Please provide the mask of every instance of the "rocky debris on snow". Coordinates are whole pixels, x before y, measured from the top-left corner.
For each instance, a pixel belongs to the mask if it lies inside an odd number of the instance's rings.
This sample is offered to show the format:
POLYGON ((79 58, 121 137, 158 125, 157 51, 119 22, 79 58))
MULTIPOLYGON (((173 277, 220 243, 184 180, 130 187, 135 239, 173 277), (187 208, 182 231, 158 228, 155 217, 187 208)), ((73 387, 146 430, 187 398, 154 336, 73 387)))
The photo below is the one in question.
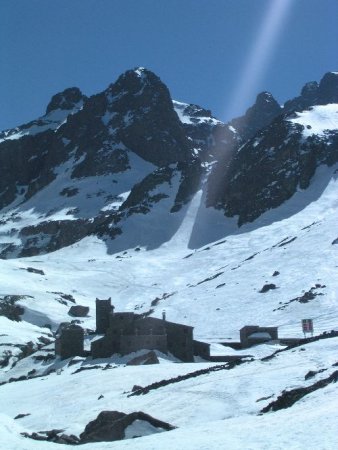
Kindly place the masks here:
POLYGON ((159 364, 159 361, 155 352, 151 351, 147 353, 136 357, 132 359, 127 362, 127 365, 131 365, 133 366, 138 365, 142 365, 159 364))
POLYGON ((218 272, 220 273, 216 273, 216 274, 205 279, 200 281, 194 285, 188 284, 189 287, 195 287, 206 282, 207 282, 211 281, 217 278, 223 274, 225 272, 218 272))
POLYGON ((273 311, 282 310, 286 308, 289 304, 293 302, 306 303, 314 299, 318 296, 320 296, 324 295, 324 294, 320 292, 315 292, 317 291, 315 290, 327 288, 326 287, 325 285, 315 284, 315 286, 311 287, 308 291, 304 292, 301 296, 294 298, 283 304, 279 307, 273 310, 273 311))
POLYGON ((215 366, 204 369, 202 369, 182 375, 168 379, 162 380, 136 390, 129 394, 128 397, 139 395, 146 395, 149 391, 163 387, 172 384, 187 380, 188 379, 197 377, 203 375, 222 370, 231 370, 236 366, 243 363, 244 361, 240 359, 237 359, 232 361, 225 364, 215 366))
POLYGON ((278 271, 274 271, 273 275, 272 276, 274 277, 279 275, 281 273, 278 271))
POLYGON ((85 317, 88 315, 89 311, 89 307, 88 307, 81 305, 74 305, 69 309, 68 314, 74 317, 85 317))
POLYGON ((325 332, 317 336, 314 336, 307 338, 296 339, 295 342, 292 343, 286 346, 285 348, 277 350, 273 353, 272 354, 265 357, 261 358, 261 361, 268 361, 272 359, 277 355, 282 352, 288 351, 300 346, 313 342, 319 341, 320 340, 333 338, 338 337, 338 331, 333 330, 329 332, 325 332))
POLYGON ((319 389, 321 389, 327 386, 331 383, 336 383, 338 380, 338 371, 335 371, 328 377, 324 379, 320 380, 313 384, 309 386, 305 387, 297 388, 287 391, 287 390, 283 391, 281 395, 274 401, 269 404, 261 410, 261 413, 265 413, 271 411, 277 411, 283 409, 288 408, 294 405, 298 401, 305 396, 319 389))
POLYGON ((20 419, 25 417, 31 415, 30 413, 25 413, 27 414, 18 414, 15 418, 14 416, 14 420, 20 419))
POLYGON ((332 243, 332 245, 334 245, 338 244, 338 238, 336 238, 332 243))
POLYGON ((297 239, 297 237, 293 237, 293 238, 285 240, 280 245, 279 243, 279 247, 284 247, 284 246, 289 244, 297 239))
POLYGON ((151 302, 151 306, 157 306, 160 301, 165 300, 174 295, 178 292, 176 291, 175 291, 171 293, 163 293, 161 297, 157 297, 153 300, 151 302))
POLYGON ((53 430, 34 432, 30 434, 26 432, 21 433, 22 436, 35 440, 42 441, 46 441, 61 444, 76 445, 80 444, 79 438, 74 435, 67 435, 63 433, 64 430, 57 429, 53 429, 53 430))
POLYGON ((319 373, 321 373, 327 370, 327 369, 322 368, 324 369, 320 369, 316 371, 311 371, 311 370, 305 375, 304 379, 307 380, 312 378, 318 374, 319 373))
MULTIPOLYGON (((76 374, 82 372, 82 371, 98 369, 105 370, 112 369, 118 366, 111 366, 111 364, 106 364, 105 366, 95 365, 93 365, 83 366, 79 368, 73 372, 72 373, 72 374, 76 374)), ((70 363, 69 365, 71 365, 70 363)))
MULTIPOLYGON (((76 303, 75 299, 74 298, 71 294, 67 294, 60 292, 49 292, 51 293, 57 295, 58 295, 66 302, 71 301, 69 302, 76 303)), ((50 291, 46 291, 48 292, 50 291)))
POLYGON ((27 270, 28 272, 37 274, 41 275, 45 275, 44 271, 42 270, 31 267, 27 267, 27 268, 23 270, 27 270))
POLYGON ((258 256, 256 255, 260 253, 258 252, 254 254, 245 259, 244 262, 247 261, 251 260, 256 256, 258 256))
POLYGON ((19 295, 4 295, 0 300, 0 316, 4 316, 13 321, 21 321, 21 317, 24 313, 24 308, 19 305, 15 305, 17 301, 24 299, 31 296, 19 295))

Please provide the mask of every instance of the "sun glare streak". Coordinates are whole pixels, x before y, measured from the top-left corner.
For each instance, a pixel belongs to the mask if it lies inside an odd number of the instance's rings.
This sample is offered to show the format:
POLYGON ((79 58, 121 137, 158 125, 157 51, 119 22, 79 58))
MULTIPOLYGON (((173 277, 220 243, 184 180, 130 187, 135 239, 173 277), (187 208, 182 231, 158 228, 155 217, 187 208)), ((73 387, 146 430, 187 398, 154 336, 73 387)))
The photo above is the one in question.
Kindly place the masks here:
POLYGON ((237 114, 242 113, 245 107, 247 99, 257 90, 257 87, 268 66, 284 25, 293 0, 271 0, 269 7, 264 17, 260 31, 254 43, 248 59, 238 83, 234 91, 225 114, 226 118, 232 118, 237 114))

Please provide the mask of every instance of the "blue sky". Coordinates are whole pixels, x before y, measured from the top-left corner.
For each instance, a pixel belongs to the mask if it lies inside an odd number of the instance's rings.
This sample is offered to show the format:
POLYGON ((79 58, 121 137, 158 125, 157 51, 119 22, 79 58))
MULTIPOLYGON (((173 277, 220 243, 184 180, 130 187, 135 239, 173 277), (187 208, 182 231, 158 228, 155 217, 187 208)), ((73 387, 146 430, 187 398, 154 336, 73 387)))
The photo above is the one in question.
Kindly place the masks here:
POLYGON ((1 101, 0 130, 15 126, 42 115, 52 95, 68 87, 77 86, 86 94, 90 95, 104 89, 124 71, 137 66, 144 66, 155 72, 166 83, 174 99, 198 104, 212 110, 218 118, 225 120, 242 113, 253 102, 258 92, 268 90, 281 102, 297 95, 305 82, 320 79, 325 72, 338 69, 338 0, 29 0, 0 0, 1 27, 0 32, 1 63, 0 78, 1 101), (278 24, 279 33, 269 36, 277 26, 268 26, 274 11, 281 15, 277 10, 283 1, 290 4, 278 24), (255 58, 259 38, 266 54, 260 59, 255 58), (249 62, 258 59, 255 76, 249 62), (245 100, 238 98, 239 92, 245 92, 245 100))

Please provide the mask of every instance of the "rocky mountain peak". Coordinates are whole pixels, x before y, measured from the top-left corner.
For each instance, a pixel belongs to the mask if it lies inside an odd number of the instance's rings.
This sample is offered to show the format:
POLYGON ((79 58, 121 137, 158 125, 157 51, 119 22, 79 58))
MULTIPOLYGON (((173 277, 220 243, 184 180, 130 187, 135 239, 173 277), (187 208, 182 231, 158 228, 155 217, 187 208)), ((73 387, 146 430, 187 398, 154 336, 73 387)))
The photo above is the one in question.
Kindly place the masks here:
POLYGON ((152 72, 144 68, 141 67, 127 71, 119 77, 115 83, 111 84, 105 92, 107 100, 107 109, 110 114, 109 125, 117 131, 116 138, 128 148, 132 150, 142 158, 159 166, 190 159, 192 150, 181 123, 175 111, 169 91, 165 84, 152 72))
POLYGON ((118 100, 127 96, 141 96, 148 95, 155 90, 161 89, 169 98, 170 95, 168 90, 159 77, 149 70, 141 67, 126 71, 121 75, 120 75, 116 82, 111 84, 107 90, 115 104, 117 100, 118 100))
POLYGON ((305 84, 301 91, 301 95, 293 99, 286 102, 284 106, 284 111, 288 113, 292 111, 301 111, 317 104, 324 105, 338 102, 338 72, 329 72, 324 75, 319 84, 315 81, 312 81, 305 84))
POLYGON ((255 103, 252 107, 247 110, 246 115, 253 117, 260 114, 275 115, 281 113, 281 108, 279 104, 275 99, 271 93, 265 91, 258 94, 255 103))
POLYGON ((338 103, 338 72, 327 72, 321 80, 319 85, 318 94, 318 103, 321 104, 338 103))
POLYGON ((58 109, 63 110, 72 110, 86 99, 86 96, 83 95, 79 88, 75 87, 71 87, 73 88, 68 88, 61 92, 54 95, 48 105, 46 111, 46 115, 53 111, 58 109))
POLYGON ((257 95, 255 105, 253 106, 259 107, 263 107, 268 104, 270 104, 270 106, 276 107, 276 105, 279 106, 277 101, 276 101, 271 93, 266 91, 263 91, 257 95))
POLYGON ((241 135, 245 141, 254 135, 258 131, 271 123, 273 119, 277 117, 282 112, 282 108, 274 98, 271 93, 265 91, 260 93, 259 93, 253 106, 246 111, 245 115, 234 119, 230 123, 241 135))
POLYGON ((318 88, 319 86, 317 82, 315 81, 310 81, 312 82, 307 82, 304 86, 301 91, 301 95, 302 97, 307 99, 313 101, 315 100, 318 94, 318 88))

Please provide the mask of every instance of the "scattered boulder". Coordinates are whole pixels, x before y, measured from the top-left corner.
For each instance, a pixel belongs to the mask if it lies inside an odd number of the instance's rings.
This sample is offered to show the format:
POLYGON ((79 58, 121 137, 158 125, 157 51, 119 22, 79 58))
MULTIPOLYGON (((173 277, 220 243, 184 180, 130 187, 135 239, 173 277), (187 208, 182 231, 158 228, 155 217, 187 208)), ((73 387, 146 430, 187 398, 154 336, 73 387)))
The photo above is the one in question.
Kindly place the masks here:
POLYGON ((27 267, 26 269, 28 272, 37 274, 41 275, 45 275, 44 271, 42 270, 31 267, 27 267))
POLYGON ((20 419, 27 416, 32 415, 29 413, 25 413, 27 414, 18 414, 15 418, 14 416, 14 420, 20 419))
POLYGON ((127 365, 134 365, 132 366, 138 365, 142 365, 159 364, 159 361, 155 352, 154 351, 150 351, 147 353, 134 358, 127 362, 127 365))
POLYGON ((165 431, 173 430, 175 427, 167 423, 154 418, 151 416, 142 412, 135 412, 128 414, 116 411, 102 411, 97 417, 97 418, 87 424, 84 431, 80 436, 80 440, 81 444, 84 443, 94 442, 113 441, 119 440, 127 438, 139 437, 146 434, 150 434, 165 431), (142 435, 142 428, 145 429, 142 425, 146 425, 146 432, 142 435))
POLYGON ((89 311, 89 307, 84 306, 80 305, 73 305, 69 310, 68 314, 74 317, 85 317, 87 316, 89 311))
POLYGON ((332 245, 334 245, 338 244, 338 238, 336 238, 332 243, 332 245))
POLYGON ((270 290, 276 289, 276 285, 272 283, 270 284, 265 284, 261 289, 259 292, 261 293, 265 293, 269 291, 270 290))
POLYGON ((279 275, 281 273, 278 271, 274 271, 273 275, 271 276, 275 276, 274 277, 279 275))

